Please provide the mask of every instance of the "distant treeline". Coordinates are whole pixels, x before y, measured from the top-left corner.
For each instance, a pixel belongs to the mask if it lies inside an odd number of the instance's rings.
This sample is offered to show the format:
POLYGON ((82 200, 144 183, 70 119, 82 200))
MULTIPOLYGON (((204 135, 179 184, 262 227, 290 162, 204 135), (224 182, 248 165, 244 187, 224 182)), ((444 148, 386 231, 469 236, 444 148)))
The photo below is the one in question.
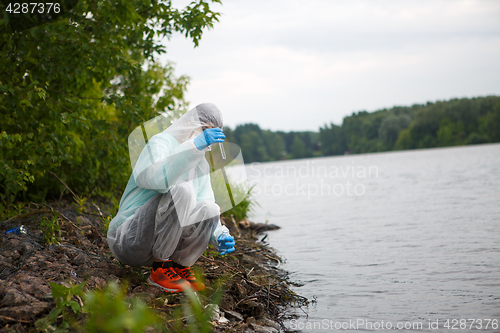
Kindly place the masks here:
POLYGON ((371 112, 361 111, 344 118, 341 126, 330 124, 320 128, 318 132, 288 132, 263 130, 256 124, 238 125, 234 130, 225 126, 224 131, 228 141, 237 143, 241 148, 246 163, 311 157, 376 152, 409 149, 439 147, 498 142, 500 142, 500 97, 489 96, 469 99, 455 99, 424 104, 416 104, 409 107, 397 106, 390 109, 384 109, 371 112))

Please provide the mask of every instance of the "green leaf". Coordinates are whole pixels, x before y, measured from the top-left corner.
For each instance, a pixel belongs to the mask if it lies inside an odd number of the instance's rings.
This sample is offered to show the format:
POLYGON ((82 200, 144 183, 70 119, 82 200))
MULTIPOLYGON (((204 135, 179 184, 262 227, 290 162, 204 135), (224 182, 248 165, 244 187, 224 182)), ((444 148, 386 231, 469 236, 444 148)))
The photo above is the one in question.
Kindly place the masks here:
POLYGON ((19 106, 23 107, 24 106, 31 106, 31 102, 30 101, 26 99, 22 99, 19 103, 19 106))

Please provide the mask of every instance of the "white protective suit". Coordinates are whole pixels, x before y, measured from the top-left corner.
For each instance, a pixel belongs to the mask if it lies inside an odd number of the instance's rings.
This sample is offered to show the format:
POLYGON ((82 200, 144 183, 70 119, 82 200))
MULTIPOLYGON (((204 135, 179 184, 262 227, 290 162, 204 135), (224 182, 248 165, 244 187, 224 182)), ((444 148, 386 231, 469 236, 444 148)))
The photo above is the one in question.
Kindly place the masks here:
POLYGON ((133 266, 152 265, 154 259, 170 259, 184 266, 192 266, 205 250, 209 242, 217 248, 218 244, 217 240, 220 235, 229 230, 220 223, 220 208, 216 203, 210 181, 210 169, 205 157, 206 148, 201 151, 195 146, 194 139, 202 133, 202 126, 223 127, 222 114, 215 105, 204 103, 190 110, 164 131, 152 137, 140 154, 121 200, 118 213, 110 223, 107 236, 109 246, 115 257, 124 263, 133 266))

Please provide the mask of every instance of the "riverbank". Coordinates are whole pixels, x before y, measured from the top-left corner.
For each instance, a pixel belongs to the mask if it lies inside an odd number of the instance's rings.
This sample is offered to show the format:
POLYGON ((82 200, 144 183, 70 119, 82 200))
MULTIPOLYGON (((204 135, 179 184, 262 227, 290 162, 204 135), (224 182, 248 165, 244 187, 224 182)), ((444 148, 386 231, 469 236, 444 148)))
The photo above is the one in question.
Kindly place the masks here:
MULTIPOLYGON (((46 317, 56 306, 49 282, 71 288, 84 283, 83 292, 88 293, 95 290, 107 290, 110 284, 122 285, 126 300, 138 299, 162 319, 165 328, 184 327, 193 315, 186 312, 187 297, 183 294, 168 294, 157 288, 148 286, 146 281, 151 269, 144 267, 133 268, 122 264, 113 257, 107 245, 105 234, 105 225, 109 220, 108 206, 94 203, 77 206, 63 201, 47 205, 30 204, 24 213, 1 223, 0 258, 0 314, 1 332, 36 332, 35 321, 46 317), (4 230, 24 224, 27 233, 18 235, 12 234, 4 235, 4 230)), ((290 282, 287 273, 279 268, 281 260, 274 250, 268 246, 257 233, 270 229, 268 225, 223 219, 223 223, 229 228, 236 241, 236 251, 230 255, 222 257, 210 246, 193 268, 206 283, 206 292, 196 294, 200 304, 207 309, 216 309, 210 324, 214 332, 276 332, 284 330, 283 320, 287 318, 287 310, 293 305, 306 305, 308 300, 297 295, 289 289, 290 282), (222 290, 218 307, 209 305, 222 290)), ((77 311, 75 315, 68 306, 69 316, 57 315, 47 328, 68 325, 75 331, 93 314, 77 311)), ((84 297, 69 295, 68 302, 74 301, 77 309, 84 309, 84 297)))

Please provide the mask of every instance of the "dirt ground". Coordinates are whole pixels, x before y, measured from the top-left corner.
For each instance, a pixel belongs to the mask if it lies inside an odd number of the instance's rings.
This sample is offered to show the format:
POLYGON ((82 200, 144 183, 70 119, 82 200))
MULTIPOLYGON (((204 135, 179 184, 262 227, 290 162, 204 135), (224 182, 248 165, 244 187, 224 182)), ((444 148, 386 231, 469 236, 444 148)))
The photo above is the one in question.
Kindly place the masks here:
MULTIPOLYGON (((67 287, 85 282, 85 290, 104 289, 108 282, 126 283, 129 297, 138 297, 159 313, 169 317, 177 307, 182 307, 183 294, 168 294, 157 288, 147 285, 146 280, 150 272, 150 267, 130 267, 119 262, 113 257, 107 245, 103 224, 109 214, 104 206, 100 207, 94 203, 78 208, 71 204, 58 202, 47 205, 30 204, 28 212, 0 223, 0 332, 36 332, 35 321, 46 316, 55 305, 51 292, 50 281, 67 287), (52 220, 57 222, 60 231, 54 231, 57 237, 49 245, 40 227, 40 221, 52 220), (5 230, 22 225, 26 228, 27 234, 4 234, 5 230)), ((279 268, 282 259, 265 242, 263 232, 276 226, 242 221, 238 222, 233 219, 222 219, 223 223, 229 228, 236 241, 236 251, 226 256, 221 256, 210 246, 193 268, 200 273, 209 291, 224 288, 219 313, 212 318, 213 332, 276 332, 285 330, 283 320, 290 316, 289 310, 293 306, 304 306, 308 301, 289 289, 290 283, 287 273, 279 268)), ((186 318, 176 318, 166 322, 167 329, 171 328, 175 320, 186 322, 186 318)), ((210 302, 209 296, 200 295, 201 304, 210 302)))

